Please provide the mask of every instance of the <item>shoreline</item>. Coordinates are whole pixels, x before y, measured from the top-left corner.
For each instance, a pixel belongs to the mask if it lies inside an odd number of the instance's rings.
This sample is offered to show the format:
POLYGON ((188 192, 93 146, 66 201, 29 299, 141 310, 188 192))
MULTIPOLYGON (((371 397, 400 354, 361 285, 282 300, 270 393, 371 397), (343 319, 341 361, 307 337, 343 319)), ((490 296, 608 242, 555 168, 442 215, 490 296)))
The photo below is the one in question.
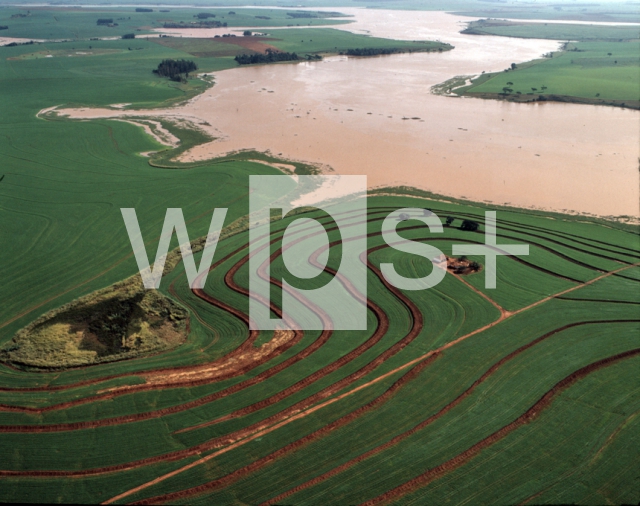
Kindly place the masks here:
MULTIPOLYGON (((316 63, 274 66, 268 65, 248 66, 215 72, 215 87, 210 80, 190 98, 183 97, 179 106, 164 104, 145 110, 106 108, 90 111, 75 110, 78 120, 93 117, 139 119, 157 118, 168 123, 189 117, 196 130, 204 131, 211 138, 186 147, 183 141, 178 150, 165 150, 149 159, 151 166, 192 167, 238 159, 235 154, 250 151, 278 159, 269 162, 332 167, 335 174, 368 174, 370 189, 401 185, 465 201, 530 210, 594 217, 625 223, 638 219, 627 200, 631 193, 627 185, 626 200, 606 201, 593 207, 593 193, 603 188, 606 165, 619 159, 598 158, 590 133, 579 141, 586 146, 565 154, 564 127, 558 127, 560 137, 551 139, 545 129, 530 126, 518 118, 540 103, 534 95, 516 101, 518 109, 504 110, 499 106, 481 106, 455 101, 407 101, 388 103, 345 94, 318 97, 316 87, 306 76, 321 76, 328 83, 348 71, 359 72, 367 86, 368 73, 391 70, 410 64, 409 82, 413 93, 402 92, 408 98, 424 92, 425 83, 414 69, 439 65, 438 80, 450 70, 458 70, 459 53, 450 50, 449 55, 399 55, 386 59, 349 57, 316 63), (517 188, 530 188, 537 181, 552 181, 557 168, 570 163, 585 175, 575 188, 576 198, 564 199, 560 191, 547 192, 547 182, 524 193, 517 188), (486 130, 472 118, 476 109, 479 116, 494 125, 496 132, 486 130), (430 126, 444 109, 450 112, 437 132, 430 126), (264 124, 277 126, 265 130, 264 124)), ((512 61, 530 61, 531 45, 524 45, 505 57, 512 61)), ((565 111, 551 107, 544 107, 546 120, 564 122, 565 111)), ((628 162, 632 153, 619 145, 619 138, 611 151, 620 151, 628 162)), ((355 32, 367 27, 368 17, 346 29, 355 32)), ((623 182, 619 173, 608 188, 613 192, 623 182)), ((538 42, 536 51, 546 51, 549 44, 557 45, 558 41, 547 41, 546 45, 538 42)), ((455 17, 449 24, 457 32, 455 17)), ((336 84, 343 87, 349 84, 339 79, 336 84)), ((493 68, 503 65, 490 60, 493 68)), ((625 161, 624 172, 631 172, 625 161)), ((561 176, 556 184, 565 185, 561 176)), ((554 101, 568 103, 567 98, 554 101)))
POLYGON ((579 97, 553 94, 547 95, 505 95, 497 93, 493 93, 465 91, 458 95, 455 94, 455 90, 453 90, 453 94, 444 96, 455 97, 464 97, 527 104, 538 104, 546 102, 550 102, 615 107, 633 110, 640 110, 640 100, 631 101, 627 100, 621 100, 579 97))
MULTIPOLYGON (((155 123, 171 137, 177 139, 177 143, 162 150, 140 154, 149 158, 148 164, 153 167, 162 168, 155 159, 154 155, 169 154, 169 158, 161 157, 165 162, 169 162, 172 168, 181 169, 189 169, 205 165, 237 161, 256 163, 277 169, 286 175, 296 175, 300 166, 312 168, 312 175, 339 175, 328 165, 319 166, 308 161, 289 158, 275 155, 269 151, 257 151, 249 148, 241 151, 229 151, 207 159, 192 161, 184 160, 185 150, 185 143, 179 132, 173 131, 178 125, 165 118, 165 123, 145 117, 133 116, 130 120, 119 117, 96 116, 90 119, 103 119, 126 122, 142 129, 155 140, 159 142, 149 126, 141 122, 146 121, 155 123)), ((488 208, 510 212, 525 212, 545 215, 548 219, 579 218, 631 226, 640 226, 640 216, 620 215, 607 215, 571 210, 560 210, 539 206, 521 206, 495 202, 488 200, 476 200, 462 196, 442 194, 417 186, 408 186, 398 181, 398 185, 382 185, 370 186, 367 190, 367 197, 390 196, 426 199, 451 204, 469 205, 473 207, 488 208)), ((47 120, 51 119, 67 121, 85 121, 89 119, 75 118, 67 114, 57 115, 56 106, 44 109, 37 114, 39 118, 47 120), (39 114, 48 114, 48 118, 39 114)), ((198 132, 195 124, 191 123, 192 130, 198 132)))
MULTIPOLYGON (((165 166, 158 163, 160 159, 178 169, 187 169, 210 164, 237 161, 245 161, 262 164, 279 170, 288 175, 295 174, 295 167, 301 165, 317 168, 316 174, 337 174, 330 165, 324 164, 320 166, 314 162, 275 155, 269 150, 263 151, 247 148, 239 151, 232 150, 216 154, 209 158, 188 160, 186 155, 190 149, 221 139, 220 137, 211 137, 203 143, 187 146, 179 131, 185 128, 195 133, 203 131, 196 126, 196 118, 179 117, 155 116, 149 113, 136 115, 137 111, 115 108, 102 110, 106 112, 121 113, 117 116, 97 115, 89 117, 79 117, 57 110, 58 105, 38 111, 37 117, 44 120, 71 121, 111 120, 125 122, 140 128, 157 142, 167 147, 159 151, 140 154, 149 158, 149 165, 160 168, 165 166), (162 131, 163 135, 172 139, 171 145, 161 141, 148 123, 153 123, 155 127, 162 131), (261 160, 253 155, 256 154, 267 159, 261 160)), ((415 197, 455 204, 457 203, 480 207, 489 207, 503 211, 540 213, 546 215, 558 215, 549 219, 558 219, 564 217, 581 217, 590 220, 602 220, 609 223, 635 226, 640 225, 640 216, 620 215, 607 215, 567 209, 562 210, 541 206, 513 205, 509 203, 499 203, 488 200, 478 200, 459 195, 437 193, 421 186, 409 186, 398 180, 398 185, 376 185, 368 188, 368 193, 375 197, 382 190, 379 195, 415 197), (391 191, 396 188, 402 188, 407 191, 399 193, 391 191)), ((458 98, 482 98, 486 100, 538 104, 546 101, 532 100, 508 100, 516 97, 483 97, 490 94, 473 94, 457 95, 453 92, 442 96, 458 98)), ((556 101, 570 103, 567 99, 556 101)))

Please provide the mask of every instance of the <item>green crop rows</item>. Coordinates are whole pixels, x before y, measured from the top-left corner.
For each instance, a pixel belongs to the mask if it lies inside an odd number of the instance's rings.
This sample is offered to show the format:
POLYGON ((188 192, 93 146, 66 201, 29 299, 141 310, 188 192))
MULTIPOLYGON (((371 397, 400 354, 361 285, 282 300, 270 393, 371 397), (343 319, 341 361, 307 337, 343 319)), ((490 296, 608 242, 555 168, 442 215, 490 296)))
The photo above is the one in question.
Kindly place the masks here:
MULTIPOLYGON (((367 331, 250 332, 248 328, 248 232, 239 225, 219 244, 204 292, 190 290, 182 262, 162 279, 161 291, 190 311, 190 335, 182 346, 145 358, 52 372, 0 368, 0 502, 96 503, 114 499, 117 504, 146 500, 188 504, 346 504, 389 501, 410 504, 475 503, 637 503, 640 499, 635 473, 640 385, 637 369, 640 364, 640 247, 637 227, 588 217, 498 208, 498 243, 530 244, 529 256, 498 259, 498 288, 485 290, 483 271, 465 275, 450 274, 434 289, 412 292, 391 288, 380 275, 380 264, 391 262, 404 276, 424 276, 433 268, 431 261, 387 247, 381 235, 382 218, 402 208, 425 208, 455 221, 434 235, 416 218, 399 223, 399 233, 407 240, 427 242, 451 257, 453 244, 483 243, 487 205, 451 200, 404 187, 371 192, 367 204, 369 310, 367 331), (477 233, 460 230, 463 219, 479 223, 477 233)), ((207 86, 197 79, 179 85, 156 77, 150 71, 162 58, 189 58, 211 47, 165 46, 147 40, 79 41, 0 48, 0 203, 3 261, 0 265, 0 347, 9 342, 16 331, 49 310, 133 275, 137 269, 119 209, 134 206, 150 252, 156 247, 167 207, 182 207, 191 239, 206 235, 214 208, 228 207, 226 226, 248 214, 248 175, 281 173, 249 159, 274 159, 255 153, 181 168, 156 168, 138 153, 162 148, 138 127, 114 120, 74 121, 36 117, 39 110, 59 104, 98 106, 132 102, 137 108, 165 105, 190 97, 207 86), (75 58, 33 56, 41 51, 85 51, 91 47, 102 52, 75 58)), ((316 28, 304 30, 307 48, 293 29, 282 30, 275 44, 285 51, 330 52, 338 47, 381 47, 388 42, 316 28)), ((194 56, 202 71, 213 71, 236 65, 229 55, 194 56)), ((61 11, 69 20, 48 36, 65 38, 87 13, 61 11)), ((277 240, 298 216, 272 222, 273 237, 277 240)), ((286 269, 280 256, 273 261, 272 276, 281 276, 286 269)), ((340 239, 336 230, 326 231, 330 242, 340 239)), ((301 214, 328 223, 318 212, 301 214)), ((45 9, 36 16, 54 16, 45 9)))

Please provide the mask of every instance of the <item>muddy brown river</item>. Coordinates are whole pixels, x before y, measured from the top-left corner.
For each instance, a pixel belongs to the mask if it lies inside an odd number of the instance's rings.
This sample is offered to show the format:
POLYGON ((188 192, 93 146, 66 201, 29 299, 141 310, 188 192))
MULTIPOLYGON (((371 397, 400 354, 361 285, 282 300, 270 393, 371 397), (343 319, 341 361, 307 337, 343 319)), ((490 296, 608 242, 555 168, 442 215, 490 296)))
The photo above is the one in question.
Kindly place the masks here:
MULTIPOLYGON (((445 195, 514 206, 596 214, 601 216, 638 215, 640 112, 610 107, 556 103, 520 104, 480 99, 447 97, 431 94, 430 87, 458 75, 471 75, 504 69, 514 62, 526 61, 558 48, 559 42, 465 35, 458 33, 469 19, 438 12, 383 11, 370 9, 339 9, 355 16, 356 23, 338 28, 383 37, 412 40, 440 40, 455 45, 455 50, 439 54, 407 54, 368 58, 331 57, 319 62, 239 68, 215 73, 215 86, 179 108, 154 111, 153 115, 203 122, 217 140, 192 149, 182 159, 201 160, 235 150, 251 148, 287 158, 329 166, 338 174, 367 174, 370 187, 405 184, 445 195)), ((149 111, 88 110, 62 111, 76 117, 149 115, 149 111)))

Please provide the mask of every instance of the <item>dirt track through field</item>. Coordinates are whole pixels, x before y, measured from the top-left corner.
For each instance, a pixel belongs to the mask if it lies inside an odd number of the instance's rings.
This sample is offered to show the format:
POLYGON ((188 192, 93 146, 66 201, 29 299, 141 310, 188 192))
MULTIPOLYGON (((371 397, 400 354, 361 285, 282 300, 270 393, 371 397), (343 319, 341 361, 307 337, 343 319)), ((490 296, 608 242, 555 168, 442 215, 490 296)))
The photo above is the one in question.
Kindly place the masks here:
MULTIPOLYGON (((297 419, 302 416, 305 416, 348 395, 355 393, 368 386, 375 384, 391 375, 407 368, 416 365, 426 359, 445 350, 466 339, 496 325, 498 323, 509 317, 530 309, 543 302, 541 301, 514 312, 509 316, 502 315, 498 320, 459 338, 433 351, 427 353, 390 372, 380 376, 373 380, 350 391, 323 403, 313 408, 271 427, 254 434, 249 440, 261 436, 297 419)), ((144 484, 118 496, 105 503, 108 503, 121 499, 178 474, 199 464, 193 463, 186 467, 175 471, 162 477, 157 478, 151 482, 144 484)), ((609 276, 615 273, 631 267, 632 266, 625 266, 615 271, 603 274, 590 282, 549 297, 543 301, 552 299, 558 296, 609 276)), ((219 453, 216 453, 212 456, 208 456, 198 462, 203 463, 219 453)))
MULTIPOLYGON (((532 308, 542 303, 569 292, 580 288, 616 273, 634 266, 640 265, 640 263, 632 266, 625 266, 611 272, 606 273, 586 283, 551 296, 538 302, 514 312, 507 316, 503 315, 496 321, 459 338, 441 347, 407 363, 359 387, 308 410, 266 430, 266 432, 256 433, 262 435, 272 431, 287 423, 313 412, 321 407, 332 403, 337 400, 361 390, 363 388, 375 384, 393 374, 409 367, 411 367, 436 354, 440 353, 456 344, 490 328, 510 317, 532 308)), ((178 470, 149 482, 109 500, 105 504, 121 499, 178 474, 199 464, 193 463, 186 467, 178 470)), ((207 456, 200 463, 206 462, 211 456, 207 456)), ((260 436, 254 434, 250 439, 260 436)))
MULTIPOLYGON (((336 395, 342 390, 371 372, 391 356, 400 351, 419 334, 423 326, 422 315, 418 307, 401 292, 387 283, 380 271, 371 264, 367 258, 362 258, 368 267, 394 296, 407 307, 413 319, 412 329, 406 336, 358 371, 295 404, 295 405, 253 425, 188 449, 124 464, 80 471, 0 471, 0 476, 30 476, 34 477, 71 476, 85 476, 120 471, 164 461, 180 460, 196 454, 221 448, 214 453, 173 472, 171 477, 177 474, 290 423, 406 369, 412 368, 380 397, 335 422, 345 424, 388 399, 392 392, 411 379, 419 371, 448 348, 501 322, 505 319, 550 300, 640 264, 625 265, 614 271, 606 272, 591 280, 541 300, 517 311, 507 312, 487 296, 456 275, 462 282, 497 308, 501 313, 500 318, 443 346, 407 363, 356 388, 336 395)), ((33 425, 23 426, 1 426, 0 432, 49 432, 52 427, 65 427, 60 430, 75 430, 79 428, 93 428, 81 424, 111 425, 130 422, 177 412, 207 403, 257 383, 289 367, 294 356, 255 377, 216 393, 189 403, 152 412, 88 422, 42 426, 33 425)), ((343 366, 375 345, 387 332, 389 321, 383 310, 368 300, 368 306, 378 319, 378 327, 373 335, 364 343, 351 352, 289 388, 273 396, 240 409, 211 422, 177 431, 191 430, 232 418, 239 417, 271 405, 317 381, 321 378, 343 366)), ((305 438, 301 439, 254 463, 261 467, 304 444, 340 426, 331 424, 305 438)), ((194 294, 208 303, 213 304, 248 323, 248 317, 234 308, 216 300, 203 290, 194 294)), ((225 274, 225 284, 233 290, 248 296, 247 290, 235 283, 232 277, 247 260, 246 256, 225 274)), ((254 469, 248 467, 240 469, 217 481, 219 486, 224 486, 254 469)), ((139 386, 151 389, 170 388, 192 384, 188 382, 154 383, 150 374, 150 384, 139 386)), ((111 499, 123 498, 170 477, 166 475, 111 499)), ((170 370, 180 378, 178 371, 211 367, 211 363, 197 366, 191 366, 153 371, 155 375, 170 370)), ((248 350, 253 347, 257 336, 250 333, 248 339, 231 354, 248 350)), ((325 339, 321 337, 304 351, 315 349, 326 343, 330 334, 325 339)), ((302 338, 301 331, 295 339, 288 340, 283 346, 291 347, 302 338)), ((218 266, 244 248, 239 248, 211 267, 218 266)), ((97 397, 90 397, 88 401, 78 398, 78 403, 95 401, 97 397)), ((280 309, 269 303, 273 312, 279 315, 280 309)), ((382 245, 371 248, 369 252, 386 247, 382 245)), ((271 277, 270 282, 282 287, 280 283, 271 277)), ((270 355, 263 363, 275 357, 278 353, 270 355)), ((348 280, 343 280, 343 284, 349 291, 348 280)), ((248 368, 235 375, 244 374, 253 367, 248 368)), ((185 491, 180 491, 181 497, 190 495, 185 491)), ((327 272, 336 275, 335 271, 327 268, 327 272)), ((530 343, 522 348, 528 348, 534 344, 530 343)), ((106 381, 102 378, 90 381, 106 381)), ((373 232, 367 236, 380 235, 373 232)), ((532 343, 550 336, 546 335, 532 343)), ((272 259, 281 252, 272 254, 272 259)), ((378 217, 367 221, 378 221, 378 217)), ((596 322, 582 322, 577 325, 596 322)), ((10 410, 16 407, 4 406, 10 410)), ((405 227, 409 229, 424 227, 405 227)), ((50 408, 41 408, 45 411, 50 408)))
POLYGON ((455 399, 442 408, 436 413, 412 428, 396 436, 387 442, 331 470, 265 502, 261 506, 280 503, 285 498, 307 488, 317 485, 322 482, 345 471, 359 463, 396 445, 410 436, 425 428, 450 411, 473 393, 478 386, 483 383, 502 366, 530 348, 551 337, 567 329, 584 325, 633 322, 638 324, 640 320, 628 320, 615 322, 603 320, 599 321, 582 322, 563 326, 548 333, 530 342, 507 355, 492 366, 466 390, 455 399))
MULTIPOLYGON (((55 391, 71 389, 129 376, 146 375, 154 375, 159 376, 176 371, 197 370, 198 367, 209 368, 213 364, 209 363, 198 366, 183 366, 172 368, 164 368, 138 373, 126 373, 77 382, 69 385, 16 388, 0 387, 0 391, 10 392, 14 391, 18 392, 55 391)), ((497 224, 517 226, 521 229, 546 231, 539 227, 523 225, 507 220, 497 220, 497 224)), ((212 265, 210 271, 218 267, 227 260, 247 247, 245 244, 212 265)), ((372 215, 396 210, 388 207, 371 207, 368 215, 372 215)), ((473 219, 482 222, 482 218, 476 215, 465 213, 453 213, 454 215, 473 219)), ((611 258, 588 250, 573 248, 586 253, 604 258, 611 258)), ((572 234, 552 232, 546 233, 567 239, 572 234)), ((633 256, 640 258, 636 251, 631 249, 617 246, 633 256)), ((581 236, 575 236, 569 240, 593 247, 594 246, 575 239, 581 236)), ((612 244, 595 240, 593 242, 607 246, 613 246, 612 244)), ((584 264, 581 265, 598 271, 598 268, 584 264)), ((612 250, 599 246, 598 248, 611 252, 618 253, 612 250)), ((434 212, 446 213, 446 211, 432 208, 434 212)), ((371 218, 367 221, 376 221, 383 218, 371 218)), ((549 271, 543 271, 556 276, 557 274, 549 271)), ((142 388, 142 386, 133 386, 132 391, 136 388, 142 388)), ((92 402, 97 397, 88 397, 92 402)), ((530 264, 526 265, 536 268, 538 267, 530 264)), ((578 280, 568 279, 572 281, 582 282, 578 280)), ((411 229, 421 227, 408 227, 411 229)), ((568 259, 575 263, 573 259, 568 259)))
POLYGON ((477 455, 484 449, 496 443, 518 428, 533 421, 543 411, 550 406, 554 398, 564 390, 568 388, 581 379, 598 370, 625 359, 640 355, 640 347, 598 361, 582 368, 563 379, 547 392, 532 406, 523 414, 515 420, 455 457, 431 469, 419 476, 371 500, 365 502, 360 506, 374 506, 378 504, 388 503, 424 486, 463 465, 477 455))

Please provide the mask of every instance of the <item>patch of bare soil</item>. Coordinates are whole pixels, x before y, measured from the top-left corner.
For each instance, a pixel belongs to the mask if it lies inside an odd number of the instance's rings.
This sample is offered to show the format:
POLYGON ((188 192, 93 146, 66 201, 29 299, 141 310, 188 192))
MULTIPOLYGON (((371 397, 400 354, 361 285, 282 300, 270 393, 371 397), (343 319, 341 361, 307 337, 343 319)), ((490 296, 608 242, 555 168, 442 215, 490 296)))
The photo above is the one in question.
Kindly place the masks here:
POLYGON ((455 258, 446 256, 447 269, 449 273, 460 275, 466 275, 475 273, 481 271, 481 265, 464 257, 455 258))
POLYGON ((252 51, 264 53, 268 49, 275 51, 279 51, 278 48, 270 44, 265 43, 264 41, 273 41, 279 39, 263 37, 229 37, 224 39, 224 43, 237 45, 245 49, 252 51))

